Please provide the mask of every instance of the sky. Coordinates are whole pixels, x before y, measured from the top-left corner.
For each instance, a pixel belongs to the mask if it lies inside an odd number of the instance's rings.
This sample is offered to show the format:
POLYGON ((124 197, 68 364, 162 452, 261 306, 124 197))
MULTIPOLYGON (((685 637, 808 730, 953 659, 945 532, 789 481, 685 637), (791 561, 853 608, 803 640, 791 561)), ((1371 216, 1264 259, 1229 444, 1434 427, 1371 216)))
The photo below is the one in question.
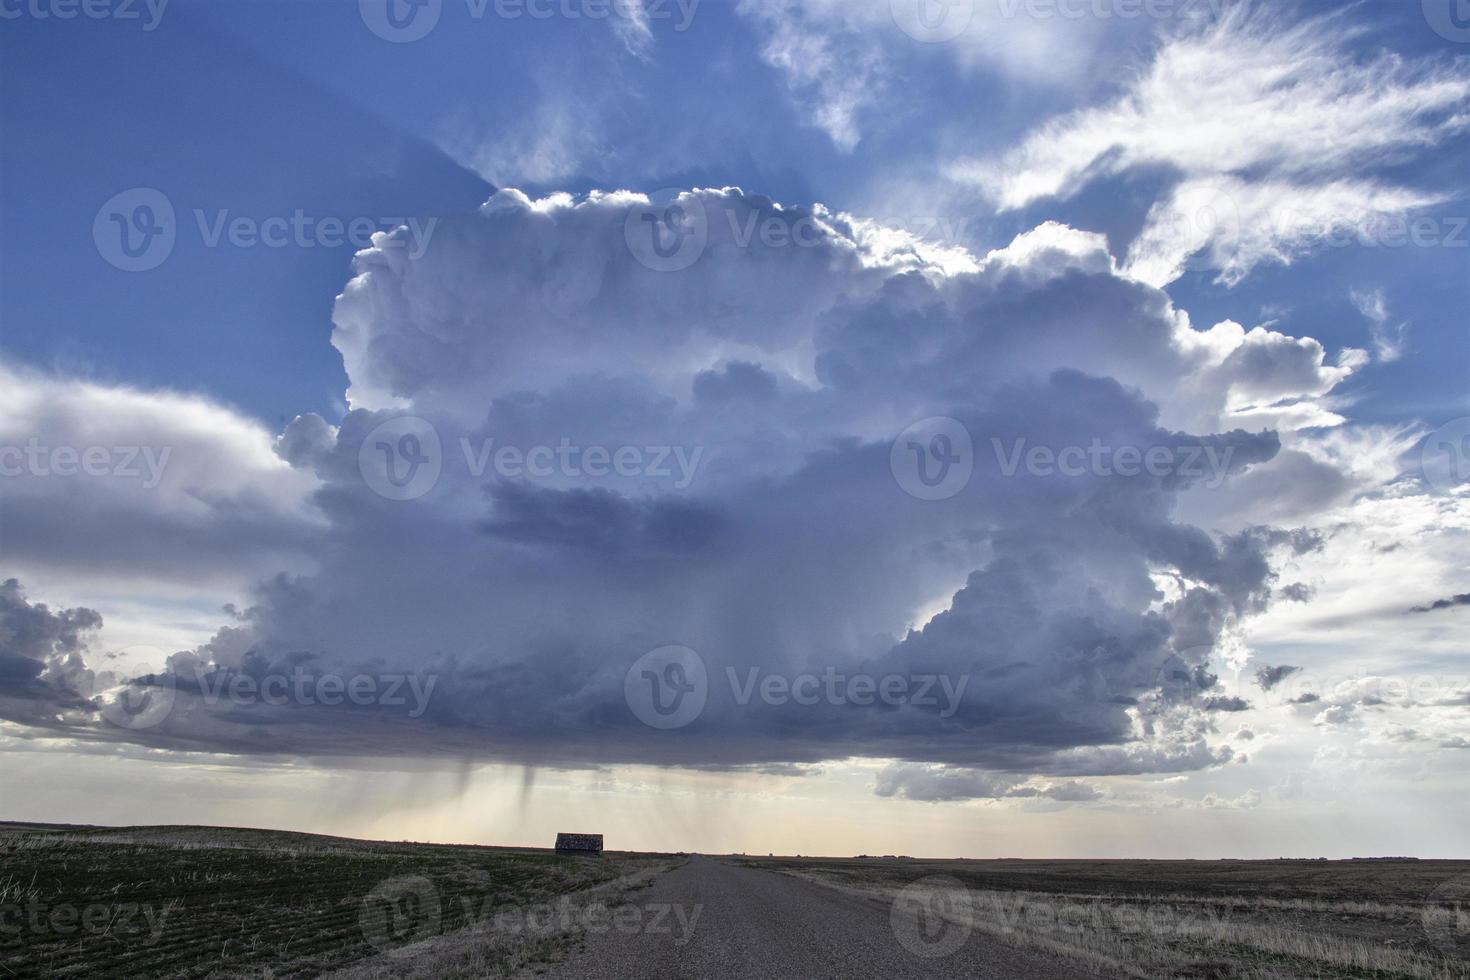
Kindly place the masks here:
POLYGON ((0 819, 252 825, 381 838, 548 845, 556 831, 604 832, 612 849, 1008 856, 1274 857, 1385 854, 1466 857, 1470 746, 1470 25, 1456 1, 1243 3, 1227 0, 0 0, 0 819))

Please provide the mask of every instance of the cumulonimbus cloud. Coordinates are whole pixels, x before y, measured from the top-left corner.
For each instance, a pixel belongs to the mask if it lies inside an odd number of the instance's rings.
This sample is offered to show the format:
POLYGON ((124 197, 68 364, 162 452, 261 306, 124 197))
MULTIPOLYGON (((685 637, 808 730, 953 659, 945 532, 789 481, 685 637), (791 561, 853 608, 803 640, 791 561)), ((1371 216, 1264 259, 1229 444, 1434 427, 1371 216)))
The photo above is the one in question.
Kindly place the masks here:
MULTIPOLYGON (((1218 535, 1174 519, 1178 502, 1273 464, 1280 435, 1239 425, 1243 407, 1322 397, 1351 372, 1312 340, 1229 324, 1198 331, 1162 292, 1120 273, 1100 237, 1048 224, 983 257, 940 249, 817 207, 788 207, 729 188, 687 192, 671 202, 702 221, 701 251, 680 269, 659 268, 637 241, 670 205, 625 192, 535 200, 504 190, 477 212, 447 219, 417 260, 385 242, 360 254, 334 315, 354 406, 338 426, 304 415, 277 439, 273 464, 311 489, 313 571, 262 578, 251 603, 208 644, 172 656, 173 712, 145 730, 107 731, 61 675, 42 679, 52 654, 26 653, 25 700, 65 703, 66 711, 25 711, 24 719, 78 736, 239 753, 438 755, 562 764, 644 762, 713 767, 810 763, 855 755, 1043 778, 1192 769, 1228 761, 1229 748, 1214 744, 1212 649, 1273 600, 1273 556, 1316 547, 1315 536, 1256 527, 1218 535), (435 678, 421 711, 208 701, 212 684, 291 673, 435 678), (676 732, 644 725, 625 701, 625 676, 640 655, 671 643, 695 650, 709 679, 703 712, 676 732), (944 679, 951 700, 925 704, 738 697, 748 679, 809 675, 944 679), (894 439, 914 422, 939 416, 966 432, 971 445, 966 484, 942 500, 908 488, 894 439), (369 478, 365 462, 398 450, 433 463, 436 477, 407 500, 369 478), (382 435, 405 412, 415 417, 412 443, 382 435), (498 449, 548 461, 507 473, 498 449), (1153 451, 1171 463, 1162 469, 1117 464, 1153 451), (588 465, 587 446, 607 451, 600 470, 588 465)), ((1007 791, 1079 800, 1085 792, 1014 779, 1007 791)), ((928 794, 907 776, 894 793, 928 794)))

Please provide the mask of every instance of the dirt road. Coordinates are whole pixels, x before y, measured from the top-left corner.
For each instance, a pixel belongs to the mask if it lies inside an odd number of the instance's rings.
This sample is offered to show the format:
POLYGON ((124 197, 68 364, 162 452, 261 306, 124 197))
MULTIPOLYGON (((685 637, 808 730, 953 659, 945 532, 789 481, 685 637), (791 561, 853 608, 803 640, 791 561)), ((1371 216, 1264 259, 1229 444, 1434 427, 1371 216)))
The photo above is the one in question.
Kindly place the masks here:
POLYGON ((541 976, 574 980, 629 980, 751 977, 766 980, 866 977, 902 978, 943 976, 1005 980, 1068 980, 1094 977, 1068 961, 1005 946, 982 934, 926 913, 923 902, 883 901, 852 895, 782 874, 739 867, 713 859, 696 857, 687 864, 658 878, 654 886, 626 899, 643 911, 620 929, 614 920, 587 937, 585 947, 541 976))

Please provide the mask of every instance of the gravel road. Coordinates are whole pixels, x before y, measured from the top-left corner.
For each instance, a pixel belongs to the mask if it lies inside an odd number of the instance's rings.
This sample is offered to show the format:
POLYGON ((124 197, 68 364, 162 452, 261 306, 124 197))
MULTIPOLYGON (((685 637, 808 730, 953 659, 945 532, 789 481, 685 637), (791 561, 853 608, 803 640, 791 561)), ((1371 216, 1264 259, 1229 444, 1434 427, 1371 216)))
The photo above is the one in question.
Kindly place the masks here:
POLYGON ((891 902, 855 896, 779 873, 738 867, 715 859, 694 857, 685 865, 660 877, 650 889, 626 895, 626 902, 639 908, 639 927, 609 928, 587 936, 585 946, 541 976, 554 978, 616 980, 732 978, 745 977, 767 980, 867 977, 958 977, 1003 980, 1091 980, 1096 976, 1065 960, 1005 946, 976 931, 966 936, 962 926, 931 923, 928 929, 913 916, 893 918, 891 902))

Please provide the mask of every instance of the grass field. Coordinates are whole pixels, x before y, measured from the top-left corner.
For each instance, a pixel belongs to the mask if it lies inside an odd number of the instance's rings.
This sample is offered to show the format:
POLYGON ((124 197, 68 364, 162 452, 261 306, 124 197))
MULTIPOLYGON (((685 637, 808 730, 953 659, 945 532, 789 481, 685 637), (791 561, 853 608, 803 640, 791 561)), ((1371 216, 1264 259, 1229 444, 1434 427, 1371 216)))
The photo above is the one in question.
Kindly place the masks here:
POLYGON ((673 858, 610 853, 600 858, 562 858, 548 851, 367 841, 261 830, 190 827, 95 828, 0 823, 0 977, 308 977, 345 969, 367 976, 420 976, 413 962, 434 963, 434 946, 455 938, 452 959, 473 962, 475 975, 492 976, 554 952, 565 931, 558 926, 556 911, 577 895, 635 880, 676 863, 673 858), (541 922, 516 919, 513 911, 541 910, 541 922), (416 956, 400 955, 411 944, 416 956))
POLYGON ((1025 947, 1062 953, 1112 976, 1269 980, 1324 978, 1459 980, 1470 975, 1470 861, 1092 861, 743 858, 749 866, 795 875, 843 890, 890 900, 913 896, 946 918, 965 921, 978 934, 1025 947))
MULTIPOLYGON (((339 980, 395 980, 509 976, 558 959, 577 944, 592 912, 638 911, 627 897, 682 860, 679 856, 610 853, 600 858, 570 858, 539 850, 366 841, 261 830, 193 827, 108 828, 0 823, 0 977, 333 977, 339 980)), ((940 917, 964 921, 978 939, 1061 953, 1093 968, 1099 975, 1202 980, 1466 980, 1470 971, 1470 861, 1000 861, 760 858, 730 859, 891 903, 917 899, 940 917)))

